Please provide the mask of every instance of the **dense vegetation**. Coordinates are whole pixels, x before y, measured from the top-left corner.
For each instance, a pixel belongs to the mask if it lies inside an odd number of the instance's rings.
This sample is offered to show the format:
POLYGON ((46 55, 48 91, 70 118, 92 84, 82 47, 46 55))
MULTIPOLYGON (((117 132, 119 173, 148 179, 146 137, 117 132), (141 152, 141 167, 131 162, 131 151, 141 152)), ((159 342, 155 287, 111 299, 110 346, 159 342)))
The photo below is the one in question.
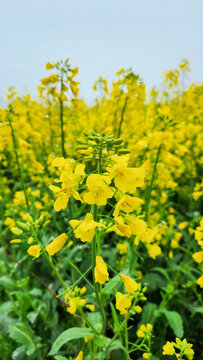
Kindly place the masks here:
POLYGON ((9 89, 6 108, 0 109, 0 233, 1 237, 0 260, 0 289, 2 294, 0 302, 0 344, 1 358, 17 360, 72 359, 82 360, 127 359, 203 359, 201 334, 203 330, 203 301, 201 293, 203 286, 202 264, 203 260, 203 220, 201 213, 203 187, 202 176, 203 152, 203 85, 193 84, 186 88, 185 83, 189 67, 188 61, 182 62, 176 70, 165 72, 162 92, 154 89, 146 95, 145 83, 130 70, 121 69, 109 90, 107 81, 100 76, 93 89, 99 94, 91 107, 78 97, 79 84, 75 79, 79 68, 72 68, 68 60, 54 64, 45 64, 51 75, 42 79, 37 100, 33 100, 29 94, 20 97, 14 89, 9 89))

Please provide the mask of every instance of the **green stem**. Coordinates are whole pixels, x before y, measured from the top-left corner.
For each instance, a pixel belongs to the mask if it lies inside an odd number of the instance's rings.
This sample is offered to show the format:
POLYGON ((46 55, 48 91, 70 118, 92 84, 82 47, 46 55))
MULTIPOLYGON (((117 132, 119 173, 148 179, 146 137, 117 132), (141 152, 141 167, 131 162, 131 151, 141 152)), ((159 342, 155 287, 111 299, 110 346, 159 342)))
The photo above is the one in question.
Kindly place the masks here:
POLYGON ((66 290, 68 289, 66 285, 58 271, 53 263, 51 258, 50 257, 46 252, 43 247, 44 246, 41 246, 38 236, 34 227, 33 225, 33 232, 34 238, 36 241, 41 247, 42 252, 48 263, 51 268, 58 279, 63 288, 66 290))
POLYGON ((26 189, 23 178, 22 171, 20 164, 19 158, 18 155, 18 146, 17 141, 16 139, 14 130, 10 116, 8 115, 7 117, 8 121, 11 131, 12 138, 14 151, 17 165, 19 175, 22 189, 23 189, 24 194, 26 202, 27 207, 30 213, 29 200, 28 202, 28 197, 26 189))
POLYGON ((91 322, 87 317, 84 312, 83 312, 81 308, 78 308, 78 310, 83 320, 88 324, 90 328, 92 328, 94 332, 98 335, 99 335, 99 333, 91 322))
POLYGON ((60 98, 59 97, 60 105, 60 118, 61 134, 61 145, 62 155, 65 159, 66 156, 65 147, 64 143, 65 144, 64 127, 63 116, 64 118, 64 106, 62 97, 63 91, 63 74, 61 74, 61 81, 60 98))
MULTIPOLYGON (((82 278, 84 278, 89 285, 90 287, 94 289, 94 287, 90 282, 85 276, 86 272, 85 274, 81 274, 83 273, 78 269, 79 268, 75 265, 67 258, 68 263, 81 275, 81 278, 76 281, 76 282, 80 282, 78 281, 82 278)), ((86 271, 89 272, 89 270, 91 267, 86 271)), ((72 288, 73 286, 73 285, 71 286, 72 288)), ((75 285, 76 283, 73 284, 75 285)))
POLYGON ((145 222, 146 221, 147 223, 148 216, 149 206, 151 197, 151 193, 156 171, 159 158, 161 150, 161 143, 158 148, 158 149, 155 161, 153 170, 151 178, 149 187, 147 192, 146 203, 145 222))
POLYGON ((121 127, 124 120, 124 114, 126 109, 127 103, 129 97, 127 96, 125 99, 124 105, 122 109, 121 118, 119 125, 117 136, 117 138, 119 138, 121 134, 121 127))

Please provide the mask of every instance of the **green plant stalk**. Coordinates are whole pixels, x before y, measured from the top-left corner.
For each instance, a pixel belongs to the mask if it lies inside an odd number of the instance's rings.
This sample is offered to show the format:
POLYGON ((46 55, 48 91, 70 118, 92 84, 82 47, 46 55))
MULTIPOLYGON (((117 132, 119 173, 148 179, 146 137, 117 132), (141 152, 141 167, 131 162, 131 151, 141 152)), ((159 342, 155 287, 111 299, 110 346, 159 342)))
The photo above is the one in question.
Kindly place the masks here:
MULTIPOLYGON (((93 280, 95 291, 96 296, 100 310, 100 311, 102 318, 102 331, 103 333, 106 326, 106 317, 105 313, 102 299, 101 295, 102 287, 97 285, 99 284, 95 282, 95 274, 94 276, 96 264, 97 248, 99 249, 99 254, 100 252, 100 239, 98 236, 98 232, 96 228, 95 233, 95 235, 92 241, 92 268, 93 280)), ((97 163, 97 173, 100 174, 101 170, 102 153, 102 149, 103 145, 101 141, 99 152, 99 157, 97 163)), ((96 204, 95 203, 92 207, 93 216, 95 221, 97 222, 98 208, 96 204)))
POLYGON ((63 87, 63 75, 61 72, 61 80, 60 97, 59 99, 60 103, 60 119, 61 135, 61 145, 62 155, 65 159, 66 156, 65 147, 64 143, 65 144, 64 126, 64 120, 63 122, 64 114, 64 105, 62 97, 63 87))
POLYGON ((26 189, 23 178, 22 171, 20 164, 20 163, 18 155, 18 147, 16 139, 14 130, 10 116, 8 115, 7 117, 11 131, 12 138, 14 151, 19 175, 22 189, 23 189, 24 194, 26 202, 27 207, 30 214, 30 209, 27 192, 26 189))
MULTIPOLYGON (((94 290, 94 286, 87 280, 89 279, 86 279, 86 275, 88 274, 92 267, 92 264, 85 272, 85 273, 80 276, 75 282, 75 283, 70 286, 68 290, 72 289, 73 288, 83 279, 85 279, 94 290)), ((66 290, 64 291, 58 295, 56 296, 59 297, 63 295, 68 291, 66 290)))
POLYGON ((128 322, 128 318, 127 317, 125 324, 125 345, 127 353, 126 354, 126 359, 129 360, 130 358, 128 351, 129 350, 128 343, 128 330, 127 326, 128 322))
POLYGON ((80 314, 82 318, 89 326, 90 327, 91 327, 96 334, 99 335, 99 333, 91 322, 87 317, 81 308, 78 308, 80 314))
MULTIPOLYGON (((127 322, 130 316, 130 314, 129 312, 123 321, 120 327, 118 328, 113 337, 107 346, 106 349, 110 346, 120 333, 123 328, 127 322)), ((132 309, 135 305, 137 301, 137 298, 135 298, 132 305, 131 306, 132 309)))
POLYGON ((124 112, 125 114, 127 103, 129 98, 128 95, 125 99, 125 101, 122 109, 120 122, 119 125, 117 136, 117 138, 119 138, 121 134, 121 127, 123 123, 124 119, 124 112))
MULTIPOLYGON (((78 266, 76 266, 68 259, 67 258, 68 263, 82 276, 77 280, 76 281, 70 288, 71 288, 76 285, 76 282, 77 284, 80 280, 80 279, 84 278, 89 285, 90 287, 94 289, 94 287, 86 277, 85 277, 86 272, 85 271, 85 274, 81 274, 83 273, 76 267, 78 266)), ((92 266, 87 270, 88 273, 89 271, 90 270, 92 266)))
POLYGON ((53 271, 60 283, 64 289, 65 290, 67 290, 68 289, 66 285, 58 271, 52 261, 50 257, 46 252, 43 247, 44 246, 41 246, 38 236, 34 227, 33 225, 33 232, 34 238, 36 241, 41 247, 41 248, 43 255, 46 259, 49 265, 53 271))
POLYGON ((146 207, 145 218, 145 222, 147 222, 148 216, 149 206, 151 198, 151 193, 153 184, 155 177, 157 166, 158 163, 161 150, 161 143, 158 148, 154 165, 152 175, 150 180, 150 184, 147 192, 146 201, 146 207))

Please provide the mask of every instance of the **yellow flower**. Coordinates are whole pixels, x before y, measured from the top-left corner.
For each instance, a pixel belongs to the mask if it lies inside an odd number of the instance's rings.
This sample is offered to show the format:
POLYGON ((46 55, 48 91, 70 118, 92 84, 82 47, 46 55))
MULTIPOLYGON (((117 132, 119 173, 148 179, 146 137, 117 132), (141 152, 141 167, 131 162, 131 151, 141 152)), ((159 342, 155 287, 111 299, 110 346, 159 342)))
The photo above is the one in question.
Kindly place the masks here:
POLYGON ((91 174, 87 179, 86 183, 88 190, 89 191, 85 193, 83 198, 86 203, 91 204, 102 205, 106 205, 107 201, 108 198, 112 198, 113 194, 113 193, 112 189, 106 184, 110 184, 111 180, 108 176, 104 176, 97 174, 91 174))
POLYGON ((201 275, 197 280, 197 284, 202 288, 203 288, 203 275, 201 275))
POLYGON ((194 253, 192 256, 195 262, 199 263, 203 262, 203 251, 199 251, 199 252, 194 253))
POLYGON ((145 325, 143 325, 145 324, 141 325, 137 332, 137 336, 141 338, 145 337, 146 329, 145 325))
POLYGON ((135 308, 134 309, 137 313, 141 313, 142 312, 142 308, 138 305, 133 307, 135 308))
POLYGON ((133 235, 141 235, 146 232, 147 228, 147 225, 145 221, 141 219, 136 218, 133 216, 128 214, 128 215, 125 216, 125 221, 130 228, 133 235))
POLYGON ((137 168, 133 168, 127 167, 127 165, 129 158, 126 156, 121 156, 119 157, 115 157, 115 164, 109 172, 111 179, 114 179, 115 186, 120 190, 124 192, 134 193, 137 187, 140 187, 144 185, 145 170, 144 167, 137 168))
POLYGON ((175 354, 175 350, 173 344, 171 342, 167 341, 167 342, 163 347, 163 353, 161 354, 166 355, 173 355, 175 354))
POLYGON ((75 360, 83 360, 83 353, 81 350, 75 360))
POLYGON ((144 359, 149 359, 151 355, 151 353, 143 353, 142 356, 144 359))
POLYGON ((82 222, 82 220, 72 220, 69 222, 72 227, 75 228, 74 231, 75 236, 81 240, 83 242, 91 242, 95 234, 95 227, 105 227, 105 225, 94 221, 93 215, 91 213, 87 213, 85 218, 82 222))
POLYGON ((126 292, 130 293, 131 294, 136 294, 134 293, 138 290, 139 286, 137 282, 128 276, 126 275, 121 274, 121 279, 123 282, 124 283, 126 292))
POLYGON ((11 228, 13 228, 15 226, 15 222, 12 218, 8 217, 7 217, 4 222, 4 224, 10 227, 11 228))
POLYGON ((100 256, 96 256, 96 266, 94 272, 95 278, 95 282, 99 282, 100 284, 104 284, 105 282, 109 280, 109 274, 107 270, 107 266, 102 257, 100 256))
POLYGON ((128 245, 128 243, 120 243, 116 245, 116 247, 119 251, 119 254, 123 255, 123 254, 127 253, 128 245))
POLYGON ((12 227, 11 229, 12 230, 10 231, 16 235, 20 235, 22 233, 22 229, 21 231, 20 229, 16 227, 12 227))
POLYGON ((89 340, 90 341, 93 339, 94 335, 92 335, 84 338, 86 344, 89 340))
POLYGON ((49 70, 53 68, 55 66, 53 65, 49 62, 47 62, 46 65, 46 70, 49 70))
POLYGON ((116 220, 114 221, 118 222, 109 229, 111 231, 115 231, 117 235, 124 236, 129 238, 131 235, 132 234, 129 226, 125 224, 124 223, 124 219, 120 216, 114 219, 116 220))
POLYGON ((74 315, 78 307, 81 307, 85 305, 86 304, 86 300, 84 299, 82 299, 78 296, 71 296, 71 293, 66 293, 65 296, 65 302, 68 302, 69 307, 68 305, 67 312, 68 312, 73 315, 74 315))
POLYGON ((182 230, 186 228, 188 224, 188 222, 186 221, 182 222, 178 225, 178 226, 180 230, 182 230))
POLYGON ((128 213, 132 212, 135 208, 139 207, 140 205, 144 203, 145 202, 141 199, 136 197, 128 196, 130 195, 124 195, 118 202, 116 205, 115 209, 113 213, 113 216, 117 217, 119 215, 119 211, 124 211, 122 212, 128 213))
POLYGON ((150 256, 154 259, 161 254, 161 250, 160 246, 155 243, 153 244, 147 244, 147 248, 150 256))
POLYGON ((151 332, 153 328, 153 325, 149 323, 145 326, 143 323, 140 327, 137 332, 137 336, 142 338, 145 337, 146 334, 150 335, 151 332))
POLYGON ((131 306, 132 302, 130 296, 129 298, 127 294, 123 294, 119 292, 117 292, 116 295, 116 309, 119 310, 121 315, 127 315, 128 313, 129 312, 125 309, 127 309, 131 306))
POLYGON ((65 233, 63 233, 53 240, 50 244, 46 246, 46 250, 51 256, 60 251, 60 250, 64 245, 68 237, 65 233))
POLYGON ((84 167, 86 166, 81 164, 76 166, 74 173, 73 172, 71 167, 70 162, 69 162, 63 158, 57 158, 53 161, 53 165, 58 167, 62 171, 60 176, 60 180, 58 181, 62 182, 62 187, 60 188, 56 186, 52 185, 48 187, 56 194, 57 198, 54 204, 54 210, 59 211, 66 208, 70 197, 72 195, 76 200, 80 200, 82 203, 82 200, 77 190, 79 185, 80 179, 85 173, 84 172, 84 167))
POLYGON ((91 312, 95 311, 95 305, 91 304, 87 304, 86 307, 87 308, 91 311, 93 311, 91 312))
POLYGON ((40 254, 41 246, 39 245, 32 245, 34 246, 30 246, 27 251, 29 255, 30 255, 37 258, 38 256, 39 258, 40 254))

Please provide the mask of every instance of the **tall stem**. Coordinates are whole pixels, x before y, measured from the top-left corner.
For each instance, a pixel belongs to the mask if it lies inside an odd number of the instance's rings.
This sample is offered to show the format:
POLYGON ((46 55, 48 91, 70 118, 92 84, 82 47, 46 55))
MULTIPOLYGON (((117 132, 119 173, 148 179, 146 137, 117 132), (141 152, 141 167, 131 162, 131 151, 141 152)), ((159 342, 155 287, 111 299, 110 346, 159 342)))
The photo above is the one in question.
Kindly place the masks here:
POLYGON ((65 144, 64 127, 63 116, 64 118, 64 106, 62 97, 63 93, 63 72, 61 75, 61 81, 60 98, 60 118, 61 134, 61 143, 62 155, 65 159, 66 156, 65 147, 64 143, 65 144))
POLYGON ((124 105, 122 109, 120 122, 119 125, 117 136, 119 138, 121 134, 121 127, 124 120, 124 115, 126 108, 128 99, 128 95, 125 99, 124 105))
MULTIPOLYGON (((100 239, 98 236, 98 232, 96 228, 95 233, 95 235, 92 242, 92 266, 93 278, 93 282, 94 284, 96 297, 99 305, 100 311, 102 318, 102 332, 103 332, 106 326, 106 317, 101 296, 101 287, 95 281, 95 277, 94 275, 96 264, 97 248, 100 249, 100 245, 99 243, 100 239)), ((99 158, 97 162, 97 173, 100 174, 101 168, 102 153, 103 145, 101 141, 99 152, 99 158)), ((93 216, 95 221, 97 222, 98 207, 95 203, 92 208, 93 216)))
POLYGON ((28 202, 28 197, 26 189, 23 178, 22 171, 20 164, 18 153, 18 146, 17 141, 15 135, 14 129, 12 123, 11 118, 8 113, 7 119, 11 130, 11 132, 12 138, 14 151, 15 155, 16 161, 17 166, 20 180, 22 189, 23 189, 24 194, 27 207, 30 213, 29 200, 28 202))
POLYGON ((146 203, 145 222, 146 221, 147 223, 148 216, 149 206, 151 197, 151 193, 156 171, 159 158, 161 150, 161 143, 158 148, 158 149, 155 161, 153 170, 151 178, 149 187, 147 192, 146 203))
MULTIPOLYGON (((42 245, 41 250, 42 248, 42 252, 48 263, 54 273, 58 279, 60 283, 64 289, 65 290, 67 290, 68 289, 64 281, 58 271, 53 263, 51 258, 50 257, 46 252, 43 247, 42 245)), ((41 245, 36 231, 33 225, 33 232, 34 238, 39 245, 41 245)))

